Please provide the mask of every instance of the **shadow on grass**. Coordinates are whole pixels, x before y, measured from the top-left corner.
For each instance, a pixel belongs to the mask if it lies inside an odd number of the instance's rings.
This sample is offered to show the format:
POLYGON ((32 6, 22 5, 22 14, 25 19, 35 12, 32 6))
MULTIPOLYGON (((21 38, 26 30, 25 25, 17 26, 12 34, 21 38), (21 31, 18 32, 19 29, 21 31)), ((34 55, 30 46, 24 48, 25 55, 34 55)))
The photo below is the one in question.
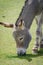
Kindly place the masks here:
POLYGON ((39 51, 37 55, 29 54, 24 55, 26 56, 19 56, 9 55, 6 57, 11 59, 12 58, 16 58, 25 59, 30 62, 31 60, 32 62, 32 58, 39 57, 39 56, 43 56, 43 51, 39 51))

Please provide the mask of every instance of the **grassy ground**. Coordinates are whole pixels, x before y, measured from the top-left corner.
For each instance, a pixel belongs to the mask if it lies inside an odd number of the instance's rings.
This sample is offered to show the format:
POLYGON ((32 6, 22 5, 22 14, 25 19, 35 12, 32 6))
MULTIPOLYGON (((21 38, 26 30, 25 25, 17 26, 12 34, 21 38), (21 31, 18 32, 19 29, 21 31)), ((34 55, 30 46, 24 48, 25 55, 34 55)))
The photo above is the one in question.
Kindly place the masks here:
MULTIPOLYGON (((43 65, 43 57, 42 53, 40 53, 37 55, 32 55, 32 48, 34 44, 35 40, 35 32, 36 28, 35 19, 31 27, 30 31, 32 35, 32 40, 28 49, 27 50, 27 55, 26 56, 18 57, 16 53, 16 44, 12 36, 12 29, 8 29, 3 27, 4 26, 0 26, 0 65, 43 65)), ((2 22, 6 21, 5 22, 15 23, 16 20, 19 15, 20 12, 25 0, 0 0, 0 21, 4 21, 2 22)))

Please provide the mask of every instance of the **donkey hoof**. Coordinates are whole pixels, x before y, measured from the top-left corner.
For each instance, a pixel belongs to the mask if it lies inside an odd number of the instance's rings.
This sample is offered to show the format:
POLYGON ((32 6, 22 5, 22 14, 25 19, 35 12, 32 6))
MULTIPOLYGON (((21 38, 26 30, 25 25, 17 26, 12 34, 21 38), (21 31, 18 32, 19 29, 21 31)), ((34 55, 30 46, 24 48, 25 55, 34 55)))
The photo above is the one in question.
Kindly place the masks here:
POLYGON ((38 53, 38 49, 32 49, 32 54, 33 54, 37 55, 38 53))

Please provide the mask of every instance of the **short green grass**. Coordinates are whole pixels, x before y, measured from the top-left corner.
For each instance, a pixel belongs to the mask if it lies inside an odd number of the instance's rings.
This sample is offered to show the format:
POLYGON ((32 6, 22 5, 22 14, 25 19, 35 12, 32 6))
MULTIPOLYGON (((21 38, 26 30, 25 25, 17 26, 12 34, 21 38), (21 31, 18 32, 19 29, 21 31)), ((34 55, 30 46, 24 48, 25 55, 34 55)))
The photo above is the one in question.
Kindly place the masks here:
MULTIPOLYGON (((0 26, 0 65, 43 65, 43 57, 42 53, 41 53, 37 55, 33 55, 32 53, 32 49, 35 41, 35 37, 36 25, 35 20, 34 20, 30 30, 32 36, 32 40, 27 50, 27 54, 28 55, 24 56, 19 57, 21 56, 18 57, 16 53, 16 43, 14 39, 13 38, 12 33, 12 29, 9 29, 2 26, 0 26)), ((23 5, 24 5, 24 1, 26 0, 0 0, 0 21, 12 23, 15 23, 17 18, 18 18, 20 12, 23 5)))

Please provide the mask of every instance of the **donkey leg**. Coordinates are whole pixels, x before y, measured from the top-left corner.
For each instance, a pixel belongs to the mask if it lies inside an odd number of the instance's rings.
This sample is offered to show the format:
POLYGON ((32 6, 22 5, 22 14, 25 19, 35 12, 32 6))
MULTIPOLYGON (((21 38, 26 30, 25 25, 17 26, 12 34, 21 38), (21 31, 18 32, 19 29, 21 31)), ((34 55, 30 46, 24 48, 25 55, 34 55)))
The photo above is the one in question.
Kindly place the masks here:
POLYGON ((38 49, 40 45, 40 41, 41 31, 41 20, 42 12, 41 14, 37 16, 37 20, 36 23, 37 21, 37 26, 36 35, 36 39, 35 44, 32 50, 32 51, 34 54, 38 53, 38 49))
POLYGON ((41 27, 42 27, 41 31, 40 42, 40 50, 43 50, 43 26, 42 28, 43 23, 40 24, 42 24, 41 27))
POLYGON ((38 52, 39 43, 41 42, 39 42, 40 38, 38 29, 37 27, 36 36, 36 40, 34 46, 32 50, 32 53, 37 54, 38 52))

